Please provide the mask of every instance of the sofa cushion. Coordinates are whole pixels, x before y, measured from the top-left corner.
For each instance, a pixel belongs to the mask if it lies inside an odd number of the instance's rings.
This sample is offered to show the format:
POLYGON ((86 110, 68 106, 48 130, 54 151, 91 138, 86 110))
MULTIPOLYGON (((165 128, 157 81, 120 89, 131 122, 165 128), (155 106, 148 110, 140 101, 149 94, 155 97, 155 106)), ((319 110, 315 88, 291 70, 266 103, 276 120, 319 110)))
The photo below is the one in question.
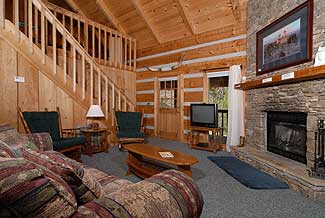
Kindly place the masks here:
POLYGON ((79 163, 73 160, 66 157, 60 153, 53 151, 36 151, 28 149, 23 149, 23 157, 35 163, 43 166, 47 168, 62 177, 68 184, 72 189, 76 197, 79 204, 82 204, 91 201, 95 198, 99 197, 101 193, 101 186, 90 174, 85 171, 83 166, 79 163))
POLYGON ((99 182, 102 188, 102 194, 109 194, 121 189, 129 185, 130 185, 134 184, 130 181, 123 179, 121 179, 113 175, 109 175, 97 169, 93 168, 85 168, 85 169, 95 180, 99 182))
POLYGON ((115 217, 108 209, 96 202, 92 201, 93 202, 89 202, 83 205, 78 207, 78 211, 70 218, 91 218, 115 218, 115 217))
POLYGON ((63 217, 68 217, 75 213, 77 208, 77 204, 72 191, 62 179, 51 172, 46 170, 45 171, 39 166, 31 162, 21 158, 0 158, 0 182, 1 186, 0 193, 0 217, 4 218, 15 217, 63 217))
POLYGON ((86 140, 85 137, 77 137, 73 138, 62 138, 56 141, 53 141, 53 149, 56 150, 60 150, 68 148, 72 146, 85 144, 86 140))
POLYGON ((37 146, 33 143, 30 140, 28 136, 28 135, 19 134, 16 129, 7 124, 5 125, 1 125, 0 128, 0 141, 4 142, 6 144, 19 155, 19 149, 22 147, 28 148, 32 149, 37 150, 37 146))

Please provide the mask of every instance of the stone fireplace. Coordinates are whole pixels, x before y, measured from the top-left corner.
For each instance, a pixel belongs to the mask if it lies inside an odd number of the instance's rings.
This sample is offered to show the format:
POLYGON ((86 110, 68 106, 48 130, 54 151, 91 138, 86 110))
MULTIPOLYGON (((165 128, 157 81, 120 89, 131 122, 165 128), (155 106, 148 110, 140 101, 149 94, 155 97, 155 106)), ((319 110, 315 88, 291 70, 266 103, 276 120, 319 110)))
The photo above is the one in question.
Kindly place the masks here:
POLYGON ((307 136, 306 125, 306 119, 307 115, 304 113, 292 112, 267 111, 267 150, 274 153, 291 159, 306 164, 306 140, 307 136))

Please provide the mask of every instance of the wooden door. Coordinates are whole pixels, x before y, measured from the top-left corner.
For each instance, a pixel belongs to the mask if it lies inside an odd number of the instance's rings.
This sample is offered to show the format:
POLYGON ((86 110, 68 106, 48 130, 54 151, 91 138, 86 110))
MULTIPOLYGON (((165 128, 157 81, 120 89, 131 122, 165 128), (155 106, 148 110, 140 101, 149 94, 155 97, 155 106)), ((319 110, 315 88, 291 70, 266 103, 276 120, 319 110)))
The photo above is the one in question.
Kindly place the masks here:
POLYGON ((180 123, 179 90, 179 86, 177 78, 173 78, 171 79, 164 79, 160 81, 159 88, 159 113, 158 117, 159 117, 158 129, 159 129, 158 133, 160 137, 172 140, 180 140, 180 123))

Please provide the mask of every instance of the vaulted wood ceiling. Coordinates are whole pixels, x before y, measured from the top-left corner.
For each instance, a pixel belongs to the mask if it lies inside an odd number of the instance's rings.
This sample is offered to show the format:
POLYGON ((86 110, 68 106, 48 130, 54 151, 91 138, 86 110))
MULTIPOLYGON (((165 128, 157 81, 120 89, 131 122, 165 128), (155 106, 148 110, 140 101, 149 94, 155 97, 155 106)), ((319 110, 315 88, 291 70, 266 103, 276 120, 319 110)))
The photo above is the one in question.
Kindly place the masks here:
POLYGON ((50 2, 74 11, 96 21, 117 29, 136 38, 138 49, 143 49, 156 46, 164 43, 189 37, 194 37, 197 35, 237 23, 244 17, 240 13, 246 13, 246 4, 248 0, 63 0, 47 0, 50 2))

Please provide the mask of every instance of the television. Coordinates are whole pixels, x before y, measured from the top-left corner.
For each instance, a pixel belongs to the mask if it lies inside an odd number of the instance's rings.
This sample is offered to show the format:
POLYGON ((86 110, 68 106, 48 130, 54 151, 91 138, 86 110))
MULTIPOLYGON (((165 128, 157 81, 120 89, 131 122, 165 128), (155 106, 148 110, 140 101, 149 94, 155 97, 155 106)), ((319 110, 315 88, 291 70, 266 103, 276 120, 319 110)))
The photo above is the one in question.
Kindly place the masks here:
POLYGON ((207 127, 214 128, 218 127, 218 117, 217 115, 218 111, 217 104, 191 104, 190 109, 190 118, 191 126, 207 127))

